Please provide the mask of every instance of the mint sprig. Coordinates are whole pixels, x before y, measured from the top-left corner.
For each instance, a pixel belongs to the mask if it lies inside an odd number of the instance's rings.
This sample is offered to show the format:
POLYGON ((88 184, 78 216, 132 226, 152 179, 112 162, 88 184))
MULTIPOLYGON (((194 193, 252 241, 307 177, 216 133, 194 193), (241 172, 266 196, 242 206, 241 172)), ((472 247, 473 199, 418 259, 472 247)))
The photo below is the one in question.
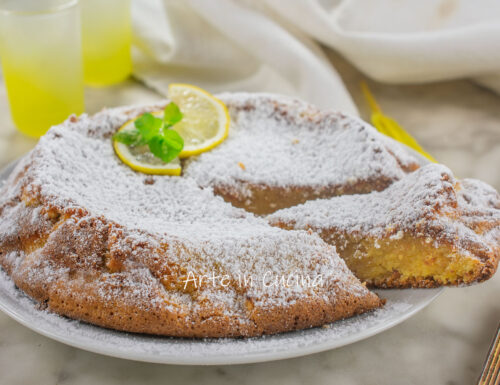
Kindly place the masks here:
POLYGON ((175 103, 171 102, 165 107, 163 119, 156 117, 150 113, 145 113, 135 120, 133 129, 121 130, 113 135, 113 139, 128 146, 133 146, 148 145, 150 151, 154 155, 166 163, 168 163, 178 156, 184 146, 184 142, 181 136, 175 130, 169 129, 174 125, 182 120, 183 115, 179 108, 175 103))

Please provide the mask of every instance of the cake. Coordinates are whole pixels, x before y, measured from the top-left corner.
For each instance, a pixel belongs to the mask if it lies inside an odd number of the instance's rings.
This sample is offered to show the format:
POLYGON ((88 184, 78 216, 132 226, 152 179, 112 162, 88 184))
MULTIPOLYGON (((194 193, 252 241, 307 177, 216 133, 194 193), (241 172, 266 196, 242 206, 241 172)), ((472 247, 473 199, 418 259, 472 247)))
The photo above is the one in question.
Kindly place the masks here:
POLYGON ((395 142, 379 133, 371 126, 357 118, 350 117, 334 111, 322 111, 311 105, 294 99, 262 94, 222 94, 219 98, 227 104, 231 117, 232 125, 228 140, 214 149, 188 161, 183 175, 194 179, 202 187, 212 187, 215 193, 233 205, 258 214, 267 214, 282 208, 294 206, 307 200, 346 194, 365 193, 375 190, 380 191, 419 167, 420 162, 395 142))
POLYGON ((427 165, 359 119, 330 111, 321 111, 304 102, 276 95, 237 93, 218 96, 227 106, 232 120, 229 137, 215 149, 183 161, 183 176, 153 176, 135 172, 122 163, 113 151, 111 136, 126 122, 146 112, 160 111, 166 103, 110 109, 91 116, 70 117, 66 122, 49 130, 32 152, 20 162, 0 191, 0 264, 18 287, 48 311, 115 330, 179 337, 249 337, 315 327, 382 307, 384 301, 365 287, 429 287, 472 283, 489 278, 497 267, 499 255, 499 194, 482 182, 470 180, 457 181, 445 166, 427 165))
POLYGON ((32 152, 19 163, 0 192, 0 264, 18 287, 42 306, 58 314, 115 330, 181 337, 246 337, 314 327, 382 307, 383 301, 354 276, 333 248, 310 231, 281 229, 270 225, 267 220, 234 205, 265 212, 313 197, 382 189, 418 167, 418 162, 363 123, 336 113, 323 113, 304 103, 270 95, 221 94, 234 119, 230 137, 218 149, 187 161, 184 176, 150 176, 132 171, 113 153, 111 137, 125 122, 147 111, 157 111, 166 103, 106 110, 93 116, 70 117, 66 122, 49 130, 32 152), (270 158, 254 160, 242 147, 248 137, 246 130, 256 130, 260 124, 274 131, 265 135, 259 130, 258 156, 270 158), (319 147, 317 155, 295 146, 320 146, 319 138, 331 135, 337 139, 328 141, 339 154, 320 154, 331 146, 319 147), (286 205, 275 199, 261 203, 256 188, 284 192, 286 205), (336 165, 349 152, 352 161, 345 163, 351 176, 336 165), (300 167, 294 158, 305 153, 303 167, 287 173, 288 167, 300 167), (288 165, 278 164, 281 155, 288 165), (308 168, 311 175, 301 175, 308 168))
POLYGON ((323 240, 335 246, 337 251, 357 277, 371 286, 381 288, 433 287, 444 285, 460 285, 483 281, 491 277, 497 269, 500 253, 500 196, 492 187, 480 181, 471 179, 457 180, 449 169, 443 165, 429 164, 406 176, 383 191, 311 201, 302 205, 278 211, 268 217, 270 223, 281 228, 310 230, 320 235, 323 240))

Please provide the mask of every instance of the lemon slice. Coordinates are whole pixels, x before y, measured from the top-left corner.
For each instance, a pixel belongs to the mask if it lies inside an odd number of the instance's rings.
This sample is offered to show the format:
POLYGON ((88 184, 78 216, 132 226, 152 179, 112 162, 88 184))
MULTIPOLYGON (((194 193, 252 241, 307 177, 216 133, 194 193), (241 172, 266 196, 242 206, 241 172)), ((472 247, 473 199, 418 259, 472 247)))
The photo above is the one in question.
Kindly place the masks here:
MULTIPOLYGON (((130 146, 113 140, 113 145, 116 153, 123 163, 124 163, 134 170, 147 174, 168 175, 180 176, 182 170, 179 158, 176 158, 168 163, 163 162, 162 160, 154 156, 150 151, 148 145, 136 146, 130 146)), ((131 120, 121 127, 119 131, 124 130, 133 129, 134 125, 134 120, 131 120)))
POLYGON ((172 128, 177 131, 184 140, 184 147, 179 156, 181 158, 192 156, 210 150, 225 140, 229 132, 230 118, 226 105, 206 91, 198 87, 186 84, 169 84, 168 95, 170 100, 177 104, 183 114, 183 118, 179 123, 175 124, 172 128))

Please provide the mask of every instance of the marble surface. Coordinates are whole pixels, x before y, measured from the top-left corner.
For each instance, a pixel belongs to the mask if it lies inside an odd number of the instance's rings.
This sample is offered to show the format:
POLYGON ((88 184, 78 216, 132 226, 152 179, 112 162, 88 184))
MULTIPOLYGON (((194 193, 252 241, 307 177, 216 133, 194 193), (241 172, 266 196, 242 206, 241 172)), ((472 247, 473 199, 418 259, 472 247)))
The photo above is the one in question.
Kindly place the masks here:
MULTIPOLYGON (((472 384, 477 380, 490 343, 500 319, 500 274, 486 283, 466 288, 448 289, 431 305, 409 320, 383 333, 363 341, 335 350, 295 359, 248 365, 205 367, 187 367, 141 363, 107 357, 66 346, 39 335, 20 325, 0 313, 0 384, 157 384, 170 383, 197 384, 322 384, 472 384)), ((482 179, 500 190, 500 96, 465 80, 442 83, 414 86, 383 85, 372 82, 368 83, 383 108, 419 140, 423 146, 439 160, 447 165, 460 177, 474 177, 482 179)), ((160 97, 133 80, 116 87, 87 90, 87 110, 92 113, 103 107, 155 100, 160 97)), ((0 167, 34 147, 35 141, 26 138, 16 132, 9 119, 5 89, 0 79, 0 167)), ((332 52, 326 52, 343 77, 365 119, 368 114, 359 90, 361 74, 332 52)))

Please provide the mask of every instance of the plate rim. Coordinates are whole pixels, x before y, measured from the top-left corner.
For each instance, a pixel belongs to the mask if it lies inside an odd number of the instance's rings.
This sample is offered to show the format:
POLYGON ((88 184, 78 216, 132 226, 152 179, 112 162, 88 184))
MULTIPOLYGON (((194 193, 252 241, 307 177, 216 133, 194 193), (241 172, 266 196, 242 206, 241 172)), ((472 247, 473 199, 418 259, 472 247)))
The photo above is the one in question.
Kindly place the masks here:
MULTIPOLYGON (((215 365, 231 365, 267 362, 300 357, 335 349, 363 340, 387 330, 407 320, 426 307, 442 294, 445 288, 441 287, 434 289, 415 289, 419 290, 435 290, 434 294, 398 317, 386 323, 375 326, 369 329, 338 340, 327 340, 322 343, 291 351, 286 349, 270 353, 266 352, 247 353, 232 356, 210 357, 203 356, 191 358, 188 362, 184 356, 177 357, 172 353, 165 355, 155 355, 151 353, 140 353, 115 350, 105 344, 90 344, 79 340, 75 341, 71 340, 69 336, 64 336, 40 327, 28 321, 18 312, 7 305, 0 299, 0 310, 22 325, 33 331, 46 337, 70 346, 102 355, 135 361, 164 364, 191 366, 196 365, 210 366, 215 365)), ((124 335, 129 334, 134 335, 125 331, 124 335)), ((72 322, 68 318, 65 322, 72 322)), ((63 317, 54 313, 54 316, 63 317)), ((89 325, 93 327, 99 326, 89 325)))

